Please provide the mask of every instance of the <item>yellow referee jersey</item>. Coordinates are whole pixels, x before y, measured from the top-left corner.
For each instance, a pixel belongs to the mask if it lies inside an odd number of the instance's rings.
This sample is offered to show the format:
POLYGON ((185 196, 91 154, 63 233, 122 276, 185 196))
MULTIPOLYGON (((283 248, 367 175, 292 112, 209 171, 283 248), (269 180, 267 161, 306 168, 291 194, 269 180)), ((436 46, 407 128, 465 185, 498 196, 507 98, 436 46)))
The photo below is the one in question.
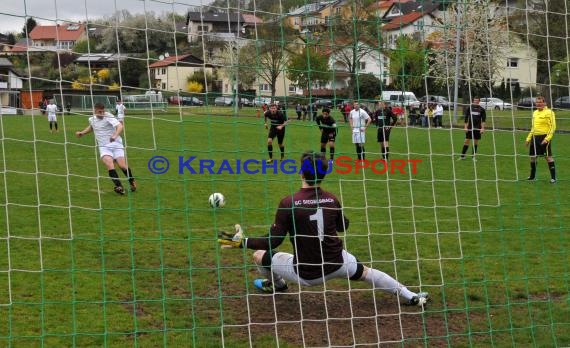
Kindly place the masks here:
POLYGON ((552 110, 545 106, 542 110, 535 110, 533 114, 532 123, 532 127, 525 141, 530 141, 533 136, 546 135, 545 140, 550 142, 554 135, 556 127, 555 114, 552 110))

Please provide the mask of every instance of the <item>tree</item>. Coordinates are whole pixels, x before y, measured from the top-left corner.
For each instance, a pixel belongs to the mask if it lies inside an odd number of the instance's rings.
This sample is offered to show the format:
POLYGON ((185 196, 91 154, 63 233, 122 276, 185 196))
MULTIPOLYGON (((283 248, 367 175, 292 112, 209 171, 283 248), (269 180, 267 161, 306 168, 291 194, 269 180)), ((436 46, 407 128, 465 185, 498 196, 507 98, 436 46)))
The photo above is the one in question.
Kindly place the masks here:
POLYGON ((22 31, 22 36, 23 38, 27 38, 29 37, 29 33, 37 26, 37 22, 35 21, 33 17, 29 17, 26 21, 26 23, 23 28, 22 31))
POLYGON ((349 97, 353 99, 356 82, 356 75, 360 67, 360 60, 378 50, 374 47, 382 46, 378 43, 380 36, 380 22, 376 19, 368 21, 368 12, 361 1, 352 1, 350 10, 342 14, 331 17, 328 26, 331 33, 334 33, 334 41, 329 42, 326 49, 331 51, 335 67, 349 72, 349 97))
POLYGON ((559 25, 559 23, 566 23, 570 22, 570 14, 568 11, 568 1, 543 1, 517 0, 517 6, 510 6, 512 15, 509 19, 509 28, 512 32, 517 33, 524 37, 537 52, 537 82, 546 84, 550 83, 552 69, 552 65, 564 60, 567 55, 567 48, 570 44, 566 25, 559 25))
POLYGON ((449 6, 447 25, 430 36, 431 50, 429 74, 435 77, 435 83, 440 86, 453 86, 457 81, 463 100, 470 100, 470 95, 488 93, 504 61, 505 49, 509 47, 508 33, 504 24, 500 18, 492 17, 489 1, 461 1, 449 6), (459 66, 456 67, 456 50, 459 50, 459 66), (459 35, 459 49, 456 44, 459 35))
POLYGON ((13 46, 16 42, 16 37, 14 33, 10 32, 7 36, 7 41, 8 45, 13 46))
POLYGON ((380 93, 382 89, 382 81, 372 74, 368 74, 358 75, 358 85, 353 92, 357 96, 362 99, 375 99, 380 93))
POLYGON ((187 83, 187 91, 193 93, 199 93, 203 92, 204 87, 201 83, 194 81, 190 81, 190 79, 187 83))
POLYGON ((98 46, 97 40, 93 38, 89 38, 89 40, 83 40, 79 41, 74 45, 73 50, 76 53, 92 53, 99 52, 97 49, 97 44, 98 46))
POLYGON ((426 59, 426 52, 422 43, 407 36, 400 36, 396 42, 396 49, 390 51, 389 55, 390 61, 390 74, 392 77, 392 84, 395 89, 403 91, 410 91, 419 92, 423 83, 423 79, 427 72, 426 59))
POLYGON ((252 60, 244 62, 254 65, 249 67, 249 69, 253 68, 251 72, 256 72, 260 79, 268 84, 271 90, 271 96, 275 97, 277 79, 285 70, 290 58, 291 52, 290 44, 293 40, 295 36, 291 29, 276 22, 272 22, 257 27, 257 31, 258 39, 253 43, 245 47, 244 55, 252 57, 252 60))
POLYGON ((313 46, 306 46, 300 54, 292 54, 287 67, 287 76, 289 80, 296 82, 297 85, 302 88, 308 90, 317 82, 328 82, 331 78, 331 73, 329 67, 329 57, 326 55, 319 52, 317 47, 313 46))

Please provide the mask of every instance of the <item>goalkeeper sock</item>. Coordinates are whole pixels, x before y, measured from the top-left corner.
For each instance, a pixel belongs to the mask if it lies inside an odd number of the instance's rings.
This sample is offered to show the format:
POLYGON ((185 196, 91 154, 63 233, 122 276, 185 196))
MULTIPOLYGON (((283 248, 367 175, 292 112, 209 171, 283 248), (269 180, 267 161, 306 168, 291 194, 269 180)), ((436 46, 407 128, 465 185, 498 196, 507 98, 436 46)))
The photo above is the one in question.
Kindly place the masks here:
POLYGON ((285 157, 285 148, 284 146, 280 146, 281 158, 282 161, 285 157))
POLYGON ((258 266, 257 268, 261 276, 268 279, 274 284, 275 288, 282 288, 287 285, 286 284, 285 280, 280 276, 272 272, 266 268, 262 266, 258 266))
POLYGON ((369 268, 364 277, 363 280, 372 285, 377 289, 399 296, 407 300, 413 299, 411 298, 417 295, 416 294, 408 290, 405 286, 401 284, 396 280, 387 274, 375 269, 369 268))
POLYGON ((382 145, 381 147, 381 151, 382 159, 386 159, 386 147, 382 145))
POLYGON ((465 157, 465 155, 468 149, 469 145, 465 145, 464 143, 462 151, 462 155, 460 156, 465 157))
POLYGON ((128 180, 131 184, 134 180, 130 167, 126 168, 128 169, 122 169, 122 170, 124 174, 128 179, 128 180))
POLYGON ((321 146, 320 151, 323 155, 326 155, 326 147, 321 146))
POLYGON ((385 149, 385 158, 383 159, 387 160, 389 159, 389 155, 390 149, 389 151, 389 146, 386 146, 385 149))
POLYGON ((334 147, 330 147, 330 159, 333 160, 334 160, 335 149, 334 147))
POLYGON ((273 157, 273 147, 272 145, 268 145, 267 147, 269 156, 269 159, 272 159, 273 157))
POLYGON ((122 187, 121 180, 120 182, 119 177, 115 169, 111 169, 113 170, 109 170, 108 173, 116 187, 122 187))
POLYGON ((476 154, 478 149, 478 145, 473 145, 473 155, 475 155, 476 154))

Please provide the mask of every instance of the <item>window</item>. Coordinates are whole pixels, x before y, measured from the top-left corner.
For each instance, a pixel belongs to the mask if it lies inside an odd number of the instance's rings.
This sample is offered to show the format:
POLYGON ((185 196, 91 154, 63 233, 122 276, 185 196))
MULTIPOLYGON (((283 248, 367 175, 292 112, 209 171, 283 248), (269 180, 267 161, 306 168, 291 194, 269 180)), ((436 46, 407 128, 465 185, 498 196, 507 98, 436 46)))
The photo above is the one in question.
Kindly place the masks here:
POLYGON ((161 74, 164 75, 166 74, 166 68, 162 68, 161 70, 161 74))
POLYGON ((360 61, 359 64, 359 69, 362 71, 366 70, 366 62, 362 61, 360 61))
POLYGON ((291 93, 295 93, 296 91, 296 87, 293 85, 291 85, 288 87, 288 91, 291 93))
POLYGON ((208 32, 208 26, 202 25, 198 25, 197 27, 197 31, 200 33, 201 32, 208 32))
POLYGON ((269 84, 261 84, 260 87, 260 91, 270 91, 270 89, 269 84))
POLYGON ((510 68, 518 68, 518 64, 519 60, 518 58, 508 58, 507 61, 507 67, 510 68))
POLYGON ((160 89, 165 90, 166 90, 166 83, 162 83, 162 88, 160 89))

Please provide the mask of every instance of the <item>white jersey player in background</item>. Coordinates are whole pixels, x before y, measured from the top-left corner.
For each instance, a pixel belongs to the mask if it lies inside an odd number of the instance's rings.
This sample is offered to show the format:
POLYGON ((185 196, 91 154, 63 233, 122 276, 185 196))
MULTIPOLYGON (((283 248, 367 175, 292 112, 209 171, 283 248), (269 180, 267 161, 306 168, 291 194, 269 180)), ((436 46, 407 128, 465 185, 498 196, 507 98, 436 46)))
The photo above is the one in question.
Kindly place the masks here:
POLYGON ((55 100, 51 99, 46 107, 47 116, 49 124, 50 132, 58 132, 58 128, 57 117, 56 112, 57 114, 57 106, 54 101, 55 100))
POLYGON ((116 108, 115 106, 116 110, 117 119, 123 124, 124 124, 124 120, 126 108, 122 102, 121 98, 120 100, 119 98, 117 101, 116 108))
POLYGON ((136 182, 132 175, 130 168, 126 164, 124 148, 120 134, 123 129, 123 125, 111 114, 105 111, 103 103, 95 103, 94 110, 95 115, 89 118, 89 126, 83 130, 75 133, 77 137, 81 137, 86 134, 93 132, 95 135, 101 159, 106 166, 109 174, 115 186, 114 191, 123 196, 125 192, 115 168, 114 162, 118 162, 117 163, 129 181, 132 192, 136 191, 137 187, 136 182))

